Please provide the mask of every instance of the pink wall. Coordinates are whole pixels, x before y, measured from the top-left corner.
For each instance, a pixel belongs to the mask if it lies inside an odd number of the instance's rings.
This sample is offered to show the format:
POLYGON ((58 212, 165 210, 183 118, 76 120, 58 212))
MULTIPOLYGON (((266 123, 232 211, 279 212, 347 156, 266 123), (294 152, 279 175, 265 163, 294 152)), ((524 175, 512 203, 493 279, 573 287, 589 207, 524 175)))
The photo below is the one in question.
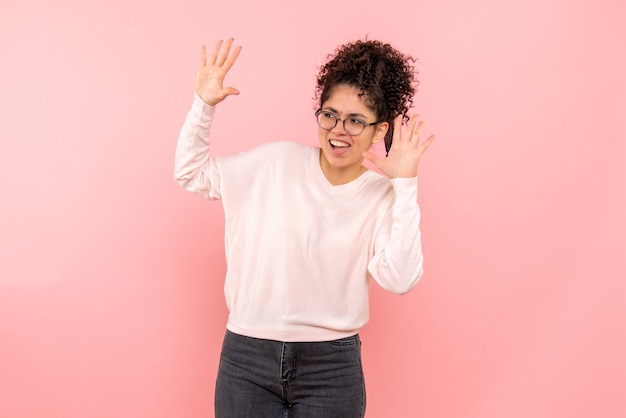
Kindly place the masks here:
POLYGON ((423 160, 420 184, 426 266, 424 281, 404 298, 373 289, 372 321, 363 331, 369 417, 478 418, 626 417, 626 250, 626 127, 625 4, 610 0, 452 1, 347 1, 294 6, 292 1, 138 1, 1 0, 0 9, 0 355, 0 418, 210 417, 217 360, 226 316, 222 292, 223 261, 221 208, 183 191, 171 179, 176 136, 191 100, 199 44, 232 35, 245 48, 229 79, 242 93, 220 106, 214 151, 224 154, 277 138, 316 143, 312 96, 316 67, 337 44, 369 34, 418 56, 421 84, 416 106, 438 138, 423 160))

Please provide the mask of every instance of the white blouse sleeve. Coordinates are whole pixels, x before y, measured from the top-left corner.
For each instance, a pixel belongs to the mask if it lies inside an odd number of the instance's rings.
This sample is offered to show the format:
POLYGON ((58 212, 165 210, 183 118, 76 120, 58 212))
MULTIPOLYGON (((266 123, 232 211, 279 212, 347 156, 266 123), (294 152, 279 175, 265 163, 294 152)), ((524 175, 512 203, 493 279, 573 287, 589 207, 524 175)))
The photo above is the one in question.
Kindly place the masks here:
POLYGON ((386 217, 374 240, 374 255, 368 266, 368 270, 374 279, 385 289, 398 294, 403 294, 408 292, 417 284, 423 273, 423 259, 420 226, 420 211, 417 201, 417 178, 397 178, 391 180, 395 194, 395 199, 390 212, 386 217))
POLYGON ((210 146, 209 135, 214 113, 216 107, 205 104, 196 93, 191 109, 188 113, 179 135, 175 157, 174 179, 185 189, 205 198, 215 200, 220 199, 220 176, 213 158, 210 154, 210 146))

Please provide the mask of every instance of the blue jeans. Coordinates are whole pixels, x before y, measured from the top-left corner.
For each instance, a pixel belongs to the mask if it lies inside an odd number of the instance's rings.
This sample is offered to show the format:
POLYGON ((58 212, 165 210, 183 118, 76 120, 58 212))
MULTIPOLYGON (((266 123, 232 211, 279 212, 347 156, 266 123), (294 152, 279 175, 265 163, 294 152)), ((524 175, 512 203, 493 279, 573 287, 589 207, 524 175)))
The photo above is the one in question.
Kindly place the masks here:
POLYGON ((223 343, 215 394, 215 418, 363 418, 365 413, 365 387, 361 359, 361 343, 358 335, 326 342, 284 342, 246 337, 227 331, 223 343))

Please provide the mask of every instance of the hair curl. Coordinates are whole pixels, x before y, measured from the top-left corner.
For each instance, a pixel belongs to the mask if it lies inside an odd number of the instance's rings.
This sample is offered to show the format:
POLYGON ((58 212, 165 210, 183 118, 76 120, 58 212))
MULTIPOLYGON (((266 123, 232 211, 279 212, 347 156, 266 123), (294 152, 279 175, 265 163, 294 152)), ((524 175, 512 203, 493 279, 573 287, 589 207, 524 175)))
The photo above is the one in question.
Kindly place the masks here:
POLYGON ((339 46, 333 53, 328 55, 328 61, 320 67, 315 92, 315 98, 318 102, 319 108, 331 96, 335 88, 340 85, 347 85, 360 90, 365 104, 375 113, 379 121, 389 122, 390 127, 385 138, 387 153, 390 147, 393 133, 393 120, 399 115, 403 115, 404 121, 408 119, 407 113, 413 102, 413 96, 419 83, 416 78, 417 73, 413 64, 416 60, 410 56, 400 52, 387 43, 375 40, 357 40, 357 41, 339 46))

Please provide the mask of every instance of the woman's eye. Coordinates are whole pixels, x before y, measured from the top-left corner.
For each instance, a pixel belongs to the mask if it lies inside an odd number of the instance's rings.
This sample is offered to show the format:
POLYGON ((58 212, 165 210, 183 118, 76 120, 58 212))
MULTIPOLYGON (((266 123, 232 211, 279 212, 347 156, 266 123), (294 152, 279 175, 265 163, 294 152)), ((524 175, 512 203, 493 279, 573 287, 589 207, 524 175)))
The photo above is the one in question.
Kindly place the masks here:
POLYGON ((350 119, 350 122, 355 125, 364 126, 365 126, 365 122, 359 119, 350 119))

